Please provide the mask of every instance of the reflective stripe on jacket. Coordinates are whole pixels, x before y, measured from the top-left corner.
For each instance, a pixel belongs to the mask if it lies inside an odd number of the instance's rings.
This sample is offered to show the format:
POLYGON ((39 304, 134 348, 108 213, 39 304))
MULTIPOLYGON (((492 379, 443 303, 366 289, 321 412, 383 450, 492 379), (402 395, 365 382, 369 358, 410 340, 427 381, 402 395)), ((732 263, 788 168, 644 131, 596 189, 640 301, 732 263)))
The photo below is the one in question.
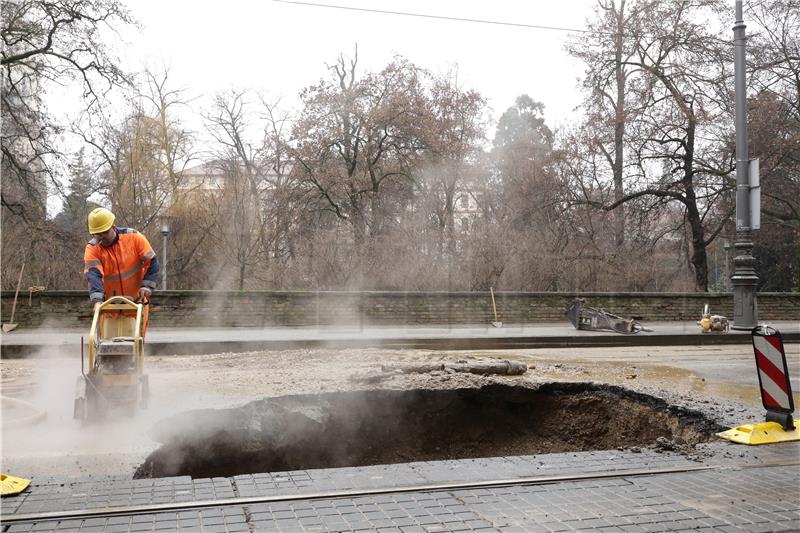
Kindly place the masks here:
POLYGON ((158 261, 150 244, 142 234, 131 228, 117 228, 117 239, 109 248, 100 244, 95 238, 86 245, 84 256, 84 272, 87 279, 90 298, 93 302, 101 301, 114 295, 136 297, 140 287, 155 289, 159 267, 158 261))

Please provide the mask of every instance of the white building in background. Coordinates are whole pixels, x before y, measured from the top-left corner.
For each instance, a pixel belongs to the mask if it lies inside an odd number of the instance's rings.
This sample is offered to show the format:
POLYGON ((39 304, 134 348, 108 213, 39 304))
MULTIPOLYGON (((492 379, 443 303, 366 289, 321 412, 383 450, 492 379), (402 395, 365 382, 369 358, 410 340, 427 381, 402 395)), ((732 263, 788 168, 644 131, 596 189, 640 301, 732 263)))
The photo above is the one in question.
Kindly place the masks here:
MULTIPOLYGON (((180 172, 181 178, 178 185, 178 191, 185 194, 198 193, 209 193, 220 192, 224 190, 227 182, 231 177, 230 169, 226 167, 226 161, 215 160, 187 168, 180 172)), ((264 193, 273 188, 280 178, 272 169, 267 170, 261 166, 258 173, 255 177, 258 193, 264 193)), ((245 164, 239 164, 242 175, 246 174, 245 164)), ((284 178, 290 173, 291 167, 286 164, 284 178)))
POLYGON ((183 170, 180 174, 181 178, 177 188, 183 192, 190 191, 218 191, 223 189, 225 180, 225 174, 221 165, 213 163, 204 163, 183 170))
POLYGON ((453 208, 454 222, 456 230, 466 233, 470 231, 477 219, 483 215, 482 207, 484 200, 484 193, 466 185, 459 188, 456 193, 453 208))
MULTIPOLYGON (((225 168, 225 163, 221 161, 211 161, 187 168, 180 173, 181 177, 178 187, 178 192, 185 200, 195 198, 199 201, 208 200, 208 195, 217 196, 224 192, 226 182, 230 177, 225 168)), ((483 216, 484 202, 484 192, 470 185, 462 184, 455 193, 453 211, 454 224, 456 232, 465 233, 470 232, 477 220, 483 216)), ((263 201, 280 176, 271 171, 258 174, 258 186, 259 194, 263 201)), ((323 229, 334 227, 334 220, 329 220, 330 224, 323 224, 323 229)), ((292 170, 287 164, 286 175, 292 170)))

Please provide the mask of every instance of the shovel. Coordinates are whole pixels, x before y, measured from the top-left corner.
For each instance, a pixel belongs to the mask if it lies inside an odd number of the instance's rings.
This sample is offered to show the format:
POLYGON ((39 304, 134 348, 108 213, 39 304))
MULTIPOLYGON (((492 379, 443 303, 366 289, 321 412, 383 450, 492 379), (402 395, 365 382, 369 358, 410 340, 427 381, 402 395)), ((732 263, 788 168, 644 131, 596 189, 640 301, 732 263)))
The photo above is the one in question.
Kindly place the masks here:
POLYGON ((16 307, 22 278, 24 269, 25 263, 23 262, 19 275, 14 300, 12 305, 12 309, 10 322, 2 324, 2 329, 4 333, 8 333, 12 331, 17 328, 17 324, 14 322, 15 314, 16 307))
POLYGON ((492 326, 499 328, 503 326, 503 323, 498 320, 497 311, 496 309, 495 300, 492 287, 490 287, 490 292, 491 296, 494 315, 495 321, 492 322, 492 326))

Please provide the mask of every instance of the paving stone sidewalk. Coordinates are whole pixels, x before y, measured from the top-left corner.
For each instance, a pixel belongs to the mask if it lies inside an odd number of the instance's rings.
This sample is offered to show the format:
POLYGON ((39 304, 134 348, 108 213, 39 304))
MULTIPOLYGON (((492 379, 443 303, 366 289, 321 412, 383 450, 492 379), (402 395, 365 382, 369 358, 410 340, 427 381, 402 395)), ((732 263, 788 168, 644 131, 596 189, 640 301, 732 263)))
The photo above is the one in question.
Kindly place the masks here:
POLYGON ((800 523, 800 444, 792 443, 756 448, 717 442, 700 450, 700 458, 651 450, 619 450, 415 463, 244 475, 229 478, 195 479, 184 477, 139 480, 121 479, 66 481, 39 478, 23 496, 2 499, 4 519, 31 513, 225 499, 292 496, 290 500, 246 504, 232 502, 227 506, 111 517, 5 524, 2 531, 73 531, 77 532, 156 531, 248 532, 253 531, 391 531, 395 532, 480 531, 799 531, 800 523), (318 495, 328 492, 392 489, 442 483, 493 481, 535 477, 584 476, 601 473, 704 467, 721 467, 705 470, 555 481, 548 483, 461 489, 425 490, 356 496, 318 495), (773 466, 792 461, 794 466, 773 466))

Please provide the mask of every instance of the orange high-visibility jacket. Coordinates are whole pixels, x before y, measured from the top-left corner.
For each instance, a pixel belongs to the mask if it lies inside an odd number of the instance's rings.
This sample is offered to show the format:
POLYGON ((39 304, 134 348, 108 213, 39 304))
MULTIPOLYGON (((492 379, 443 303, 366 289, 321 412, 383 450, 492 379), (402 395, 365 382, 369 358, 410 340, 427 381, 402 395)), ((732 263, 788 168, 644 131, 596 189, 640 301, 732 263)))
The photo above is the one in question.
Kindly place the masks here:
POLYGON ((136 297, 140 287, 146 287, 152 290, 156 287, 159 264, 152 247, 144 235, 131 228, 116 228, 117 238, 113 245, 106 247, 93 238, 86 246, 84 256, 84 270, 89 286, 89 296, 93 303, 100 302, 111 296, 123 296, 136 297))

